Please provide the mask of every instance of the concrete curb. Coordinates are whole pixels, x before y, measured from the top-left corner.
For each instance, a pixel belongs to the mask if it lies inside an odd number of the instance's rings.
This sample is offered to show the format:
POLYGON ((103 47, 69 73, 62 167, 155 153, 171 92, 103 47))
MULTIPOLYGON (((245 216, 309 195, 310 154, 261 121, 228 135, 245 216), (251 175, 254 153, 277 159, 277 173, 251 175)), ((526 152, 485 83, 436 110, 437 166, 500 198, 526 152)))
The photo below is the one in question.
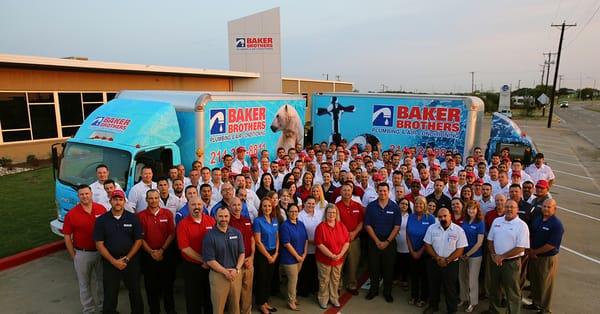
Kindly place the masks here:
POLYGON ((53 253, 61 250, 65 249, 65 245, 63 240, 62 240, 36 247, 29 250, 18 253, 14 255, 8 256, 0 259, 0 272, 23 264, 36 259, 53 253))

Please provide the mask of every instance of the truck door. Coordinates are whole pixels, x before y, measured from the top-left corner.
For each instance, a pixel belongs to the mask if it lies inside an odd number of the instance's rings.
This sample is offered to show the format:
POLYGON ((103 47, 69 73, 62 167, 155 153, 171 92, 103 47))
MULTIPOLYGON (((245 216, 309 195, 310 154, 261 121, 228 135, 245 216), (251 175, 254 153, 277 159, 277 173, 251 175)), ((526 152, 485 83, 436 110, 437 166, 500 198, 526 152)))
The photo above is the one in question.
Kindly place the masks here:
POLYGON ((134 159, 135 164, 133 177, 134 179, 133 185, 141 180, 141 169, 146 166, 150 166, 153 170, 153 181, 157 181, 159 178, 168 176, 169 167, 180 163, 179 147, 173 145, 168 145, 141 151, 137 154, 134 159))

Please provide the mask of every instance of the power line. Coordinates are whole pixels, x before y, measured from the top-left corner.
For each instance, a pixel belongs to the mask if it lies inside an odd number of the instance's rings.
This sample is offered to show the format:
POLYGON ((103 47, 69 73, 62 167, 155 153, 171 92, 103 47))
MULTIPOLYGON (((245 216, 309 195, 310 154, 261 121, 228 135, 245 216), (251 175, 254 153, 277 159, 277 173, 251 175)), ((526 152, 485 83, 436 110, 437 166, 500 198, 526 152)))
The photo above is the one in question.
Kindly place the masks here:
POLYGON ((600 10, 600 1, 598 1, 598 5, 597 7, 593 13, 584 25, 580 30, 580 31, 576 33, 576 34, 571 41, 567 44, 567 48, 570 47, 570 46, 578 37, 586 28, 600 10))

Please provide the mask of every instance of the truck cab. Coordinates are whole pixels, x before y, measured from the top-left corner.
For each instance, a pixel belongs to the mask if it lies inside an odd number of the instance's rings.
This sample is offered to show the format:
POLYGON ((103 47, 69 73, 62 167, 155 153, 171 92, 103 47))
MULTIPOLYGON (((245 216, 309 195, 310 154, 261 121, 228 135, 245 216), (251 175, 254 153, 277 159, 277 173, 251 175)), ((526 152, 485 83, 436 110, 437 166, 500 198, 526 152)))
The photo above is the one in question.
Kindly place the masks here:
POLYGON ((101 164, 109 165, 110 177, 126 191, 139 181, 141 169, 147 165, 154 169, 154 179, 166 175, 170 166, 180 163, 180 152, 177 144, 180 134, 175 108, 170 103, 127 99, 116 99, 96 109, 83 123, 74 137, 63 144, 54 144, 52 150, 55 184, 57 219, 51 222, 51 230, 58 235, 62 235, 62 228, 64 217, 68 211, 78 203, 77 186, 83 184, 90 184, 96 181, 96 167, 101 164))
POLYGON ((516 123, 506 116, 498 112, 492 114, 492 119, 490 135, 488 142, 485 156, 487 161, 490 162, 491 158, 494 153, 499 153, 503 148, 508 147, 510 151, 510 155, 511 159, 520 159, 524 165, 532 164, 535 155, 537 154, 537 149, 531 137, 525 134, 516 123))

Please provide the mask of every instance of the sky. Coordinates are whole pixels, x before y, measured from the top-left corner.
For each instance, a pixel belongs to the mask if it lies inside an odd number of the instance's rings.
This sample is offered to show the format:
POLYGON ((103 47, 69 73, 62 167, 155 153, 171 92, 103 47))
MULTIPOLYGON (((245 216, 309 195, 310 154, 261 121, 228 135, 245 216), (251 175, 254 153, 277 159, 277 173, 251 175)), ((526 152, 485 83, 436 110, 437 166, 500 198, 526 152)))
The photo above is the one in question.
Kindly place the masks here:
POLYGON ((515 89, 540 83, 544 52, 557 52, 560 30, 549 25, 565 22, 578 26, 566 29, 560 66, 561 86, 572 88, 600 86, 600 0, 561 0, 417 1, 323 1, 248 1, 240 0, 218 1, 154 1, 121 1, 115 0, 93 1, 42 1, 2 0, 0 4, 0 53, 53 57, 84 56, 91 60, 228 70, 227 21, 280 6, 282 41, 282 71, 284 76, 322 79, 326 73, 332 80, 339 74, 340 80, 353 82, 360 92, 388 90, 439 93, 471 91, 471 72, 474 72, 476 89, 497 91, 505 83, 515 89))

